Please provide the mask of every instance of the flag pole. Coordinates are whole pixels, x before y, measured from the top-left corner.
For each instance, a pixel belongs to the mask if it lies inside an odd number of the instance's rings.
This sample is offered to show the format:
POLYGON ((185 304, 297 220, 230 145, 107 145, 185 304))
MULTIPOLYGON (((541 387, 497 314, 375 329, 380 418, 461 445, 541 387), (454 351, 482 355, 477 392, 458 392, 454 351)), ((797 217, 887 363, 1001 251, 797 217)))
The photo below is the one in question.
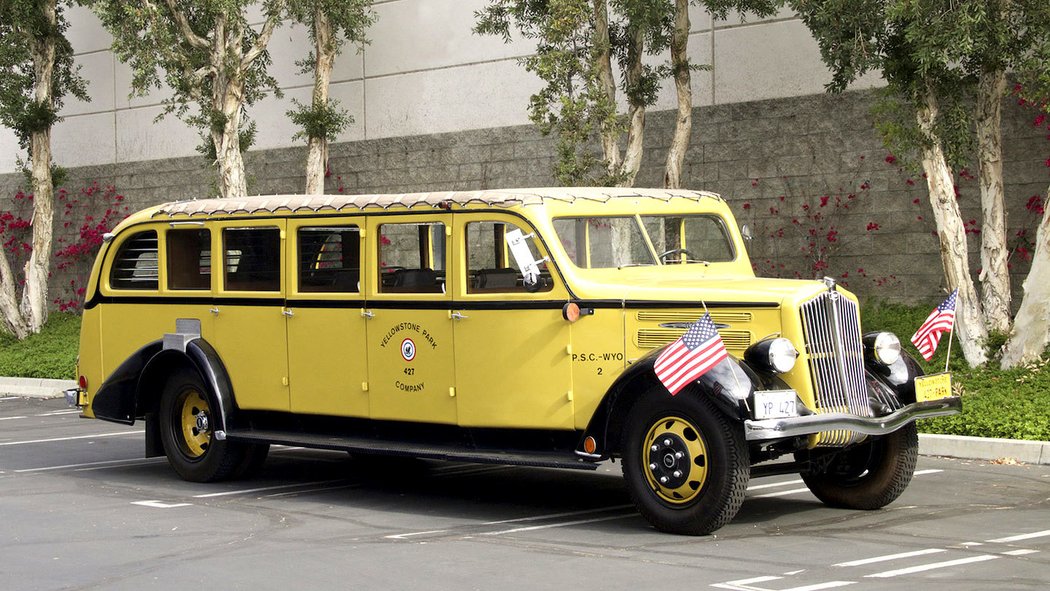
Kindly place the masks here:
MULTIPOLYGON (((954 333, 955 316, 953 313, 951 329, 949 331, 949 338, 946 359, 944 372, 947 373, 951 354, 952 341, 954 333)), ((953 312, 958 310, 959 306, 958 301, 958 294, 956 294, 955 310, 953 312)))

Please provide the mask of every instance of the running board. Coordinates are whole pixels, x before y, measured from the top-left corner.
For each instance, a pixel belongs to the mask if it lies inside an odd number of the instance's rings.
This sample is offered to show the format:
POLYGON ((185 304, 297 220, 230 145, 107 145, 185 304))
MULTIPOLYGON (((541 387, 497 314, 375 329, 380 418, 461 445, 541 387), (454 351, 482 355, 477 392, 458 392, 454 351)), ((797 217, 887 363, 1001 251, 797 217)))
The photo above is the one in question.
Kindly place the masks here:
POLYGON ((361 453, 492 464, 585 470, 595 470, 598 463, 582 460, 572 452, 557 452, 522 450, 489 450, 437 445, 426 443, 395 442, 361 437, 308 434, 292 432, 257 430, 226 431, 227 440, 249 443, 267 443, 361 453))

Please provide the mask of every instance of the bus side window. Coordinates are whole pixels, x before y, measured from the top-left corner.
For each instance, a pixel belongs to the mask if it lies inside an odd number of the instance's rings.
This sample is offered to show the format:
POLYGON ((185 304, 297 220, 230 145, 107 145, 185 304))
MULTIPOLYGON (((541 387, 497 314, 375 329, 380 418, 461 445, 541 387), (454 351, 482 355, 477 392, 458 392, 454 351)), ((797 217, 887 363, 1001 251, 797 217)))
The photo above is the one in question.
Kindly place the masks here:
POLYGON ((166 235, 168 282, 168 288, 174 290, 210 290, 211 272, 211 254, 210 229, 192 229, 190 230, 169 230, 166 235))
POLYGON ((342 227, 303 227, 298 230, 298 271, 299 291, 306 293, 316 292, 355 293, 360 291, 360 230, 356 225, 342 227))
POLYGON ((384 293, 443 293, 445 289, 445 272, 444 265, 446 240, 444 224, 438 222, 426 223, 382 224, 379 228, 379 249, 380 275, 379 292, 384 293))
POLYGON ((224 253, 224 289, 228 291, 254 291, 273 292, 280 291, 280 230, 276 228, 225 228, 222 233, 224 253))
POLYGON ((156 290, 158 286, 159 271, 158 264, 158 246, 157 231, 150 230, 138 233, 123 242, 113 260, 110 277, 110 288, 115 289, 146 290, 156 290))

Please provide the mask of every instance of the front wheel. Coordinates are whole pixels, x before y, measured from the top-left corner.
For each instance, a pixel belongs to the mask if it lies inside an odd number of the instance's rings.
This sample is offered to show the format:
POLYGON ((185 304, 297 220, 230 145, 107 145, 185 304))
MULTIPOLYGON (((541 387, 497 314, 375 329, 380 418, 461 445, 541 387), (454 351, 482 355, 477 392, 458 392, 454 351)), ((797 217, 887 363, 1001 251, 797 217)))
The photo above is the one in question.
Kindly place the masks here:
POLYGON ((828 506, 849 509, 872 510, 884 507, 898 498, 910 483, 916 466, 918 451, 918 437, 916 424, 912 423, 888 435, 871 439, 863 443, 841 451, 810 454, 812 468, 801 477, 814 495, 828 506))
POLYGON ((627 421, 622 468, 631 498, 641 514, 657 529, 665 532, 689 535, 703 535, 714 531, 731 521, 741 506, 750 476, 748 450, 742 429, 732 422, 701 394, 687 390, 674 398, 660 388, 654 388, 635 405, 627 421))
POLYGON ((233 476, 246 460, 244 446, 214 437, 214 420, 216 408, 211 394, 195 371, 184 369, 176 372, 168 379, 161 397, 159 419, 162 444, 170 465, 181 478, 195 482, 207 482, 225 479, 233 476))

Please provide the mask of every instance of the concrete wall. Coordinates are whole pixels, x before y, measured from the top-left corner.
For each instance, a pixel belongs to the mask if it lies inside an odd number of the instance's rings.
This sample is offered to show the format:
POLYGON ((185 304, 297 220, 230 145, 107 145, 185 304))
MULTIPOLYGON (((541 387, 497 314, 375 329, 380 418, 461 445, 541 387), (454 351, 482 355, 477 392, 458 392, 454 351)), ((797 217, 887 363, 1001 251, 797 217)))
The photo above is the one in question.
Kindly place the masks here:
MULTIPOLYGON (((330 92, 355 118, 338 141, 402 137, 527 124, 528 97, 541 86, 539 79, 523 70, 516 60, 533 52, 533 42, 517 39, 507 45, 497 37, 473 35, 474 13, 487 4, 487 0, 383 0, 373 3, 378 20, 368 33, 371 43, 359 52, 347 46, 335 65, 330 92)), ((68 9, 69 35, 92 101, 69 100, 61 112, 65 119, 54 128, 55 161, 65 167, 135 162, 195 155, 194 147, 200 143, 198 133, 171 115, 154 123, 169 92, 160 88, 140 97, 130 97, 131 69, 116 60, 109 48, 111 38, 88 8, 76 6, 68 9)), ((829 78, 815 44, 802 23, 787 12, 766 20, 736 16, 717 21, 699 9, 693 9, 690 54, 695 63, 712 65, 712 70, 694 74, 694 99, 696 107, 820 93, 829 78)), ((266 98, 249 111, 259 126, 255 149, 290 147, 296 130, 285 115, 294 100, 308 101, 312 80, 294 65, 311 50, 307 33, 303 26, 287 23, 275 33, 270 46, 274 74, 284 92, 284 99, 266 98)), ((11 131, 0 128, 0 174, 16 170, 17 144, 11 131)), ((676 107, 672 81, 666 81, 655 110, 676 107)), ((868 87, 879 81, 870 77, 857 86, 868 87)), ((667 61, 667 56, 655 56, 653 63, 667 61)))
MULTIPOLYGON (((943 275, 922 177, 887 161, 888 155, 873 131, 869 111, 875 98, 873 91, 856 91, 837 96, 817 95, 695 108, 695 130, 686 162, 684 186, 719 191, 730 201, 740 221, 755 229, 752 258, 760 274, 774 276, 813 276, 812 262, 803 252, 809 242, 808 227, 820 228, 815 243, 830 245, 829 268, 818 272, 838 278, 856 292, 896 301, 934 303, 942 296, 943 275), (816 211, 823 196, 829 197, 823 224, 806 223, 803 202, 816 211), (835 243, 827 243, 826 234, 832 227, 838 232, 835 243), (850 205, 849 209, 833 207, 836 195, 850 205), (866 230, 871 222, 880 225, 877 231, 866 230)), ((359 193, 545 186, 552 184, 553 143, 528 125, 343 142, 332 146, 327 191, 359 193)), ((199 156, 71 168, 67 185, 72 191, 96 181, 117 186, 131 210, 170 200, 208 197, 213 176, 199 156)), ((1030 114, 1007 102, 1005 115, 1007 200, 1010 205, 1011 232, 1033 221, 1022 206, 1031 195, 1045 195, 1048 177, 1045 160, 1048 145, 1044 133, 1030 124, 1030 114)), ((304 147, 251 151, 246 160, 252 193, 283 193, 301 190, 304 147)), ((674 113, 654 112, 647 120, 645 155, 638 186, 659 186, 674 123, 674 113)), ((979 198, 975 181, 959 179, 960 201, 967 219, 979 218, 979 198)), ((18 174, 0 175, 0 198, 13 194, 22 179, 18 174)), ((60 223, 56 231, 67 240, 74 240, 78 224, 64 229, 60 223)), ((69 283, 69 271, 56 271, 54 283, 57 289, 69 283)), ((1022 279, 1028 265, 1015 260, 1016 279, 1022 279)), ((971 252, 976 252, 978 235, 971 235, 971 252)))

